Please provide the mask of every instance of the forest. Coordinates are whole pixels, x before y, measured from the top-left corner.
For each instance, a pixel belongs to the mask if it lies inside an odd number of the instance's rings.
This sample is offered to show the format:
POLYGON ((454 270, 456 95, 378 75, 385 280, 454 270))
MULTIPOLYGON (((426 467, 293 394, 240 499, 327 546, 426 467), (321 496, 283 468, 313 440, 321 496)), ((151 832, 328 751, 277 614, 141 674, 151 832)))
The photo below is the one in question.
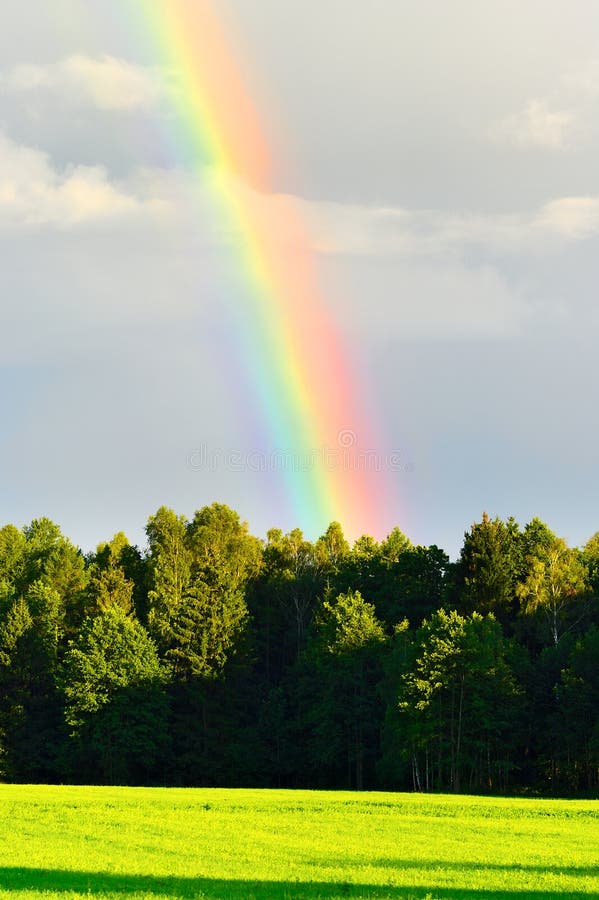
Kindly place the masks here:
POLYGON ((235 511, 218 502, 197 511, 191 520, 163 506, 146 523, 147 546, 139 550, 121 532, 86 555, 48 518, 0 528, 0 780, 18 782, 373 789, 599 796, 599 531, 581 548, 572 548, 537 517, 524 526, 485 515, 465 533, 459 558, 454 562, 437 546, 416 546, 396 527, 382 543, 364 535, 350 546, 336 522, 317 541, 307 541, 300 531, 269 530, 265 541, 253 536, 235 511))

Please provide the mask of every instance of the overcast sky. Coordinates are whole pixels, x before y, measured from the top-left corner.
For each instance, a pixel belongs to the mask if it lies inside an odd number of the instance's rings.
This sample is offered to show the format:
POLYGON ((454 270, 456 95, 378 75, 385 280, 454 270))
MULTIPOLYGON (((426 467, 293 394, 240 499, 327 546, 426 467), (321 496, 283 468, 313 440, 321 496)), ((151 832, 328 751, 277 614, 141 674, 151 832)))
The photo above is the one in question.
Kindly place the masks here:
MULTIPOLYGON (((232 23, 250 66, 277 156, 273 189, 294 196, 310 230, 327 299, 356 361, 368 374, 373 406, 385 418, 389 439, 411 465, 398 476, 401 501, 393 518, 416 543, 437 543, 456 556, 465 529, 484 512, 525 522, 537 514, 575 545, 599 529, 597 374, 599 235, 599 4, 592 0, 229 0, 214 6, 232 23)), ((262 535, 269 526, 293 527, 262 476, 188 465, 196 447, 252 449, 252 420, 231 403, 239 372, 225 362, 235 351, 220 272, 222 244, 215 221, 189 208, 190 173, 168 153, 168 77, 135 24, 136 0, 2 0, 0 15, 0 521, 21 524, 47 514, 86 550, 121 529, 141 543, 145 519, 163 502, 188 515, 212 499, 228 502, 262 535)))

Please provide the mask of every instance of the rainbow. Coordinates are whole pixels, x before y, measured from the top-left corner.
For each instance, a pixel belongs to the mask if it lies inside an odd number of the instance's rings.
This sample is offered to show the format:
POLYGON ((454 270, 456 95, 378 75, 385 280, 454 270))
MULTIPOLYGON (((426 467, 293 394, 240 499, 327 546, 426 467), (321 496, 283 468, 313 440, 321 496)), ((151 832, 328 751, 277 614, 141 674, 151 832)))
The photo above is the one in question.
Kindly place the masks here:
POLYGON ((310 537, 317 537, 332 520, 340 521, 349 537, 368 532, 380 538, 389 523, 389 506, 394 490, 361 395, 360 379, 354 378, 338 326, 332 321, 318 283, 313 246, 295 199, 275 192, 272 187, 273 162, 266 134, 227 32, 207 0, 148 1, 143 4, 143 17, 162 66, 174 73, 177 86, 173 93, 179 129, 204 187, 208 186, 228 233, 233 234, 235 265, 243 280, 248 307, 239 313, 248 377, 262 410, 269 448, 288 454, 280 473, 294 520, 310 537))

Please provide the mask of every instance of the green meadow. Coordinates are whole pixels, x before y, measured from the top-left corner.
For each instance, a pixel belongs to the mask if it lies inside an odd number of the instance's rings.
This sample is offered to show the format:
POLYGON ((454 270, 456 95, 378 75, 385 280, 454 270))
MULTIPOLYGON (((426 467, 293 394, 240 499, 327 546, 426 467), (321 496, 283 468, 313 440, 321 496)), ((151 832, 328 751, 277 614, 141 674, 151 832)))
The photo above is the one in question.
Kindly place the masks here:
POLYGON ((164 789, 1 785, 0 790, 0 897, 35 898, 122 897, 239 898, 378 898, 468 898, 481 900, 599 896, 599 803, 591 801, 564 801, 379 793, 197 789, 164 789))

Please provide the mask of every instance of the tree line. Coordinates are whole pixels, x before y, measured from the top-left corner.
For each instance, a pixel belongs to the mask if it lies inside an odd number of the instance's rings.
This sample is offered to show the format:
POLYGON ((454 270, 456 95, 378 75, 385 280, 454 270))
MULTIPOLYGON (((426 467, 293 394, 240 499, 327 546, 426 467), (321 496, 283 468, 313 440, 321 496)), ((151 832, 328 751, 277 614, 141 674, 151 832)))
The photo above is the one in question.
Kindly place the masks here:
POLYGON ((147 521, 147 548, 133 546, 121 532, 86 556, 46 517, 21 528, 9 524, 0 529, 0 778, 11 781, 512 792, 596 795, 599 787, 599 532, 581 549, 570 547, 537 518, 524 526, 485 515, 466 532, 458 561, 452 562, 438 546, 416 546, 396 527, 382 543, 364 535, 350 547, 336 522, 317 541, 307 541, 300 531, 270 530, 264 542, 251 534, 236 512, 217 502, 196 512, 191 521, 163 506, 147 521))

